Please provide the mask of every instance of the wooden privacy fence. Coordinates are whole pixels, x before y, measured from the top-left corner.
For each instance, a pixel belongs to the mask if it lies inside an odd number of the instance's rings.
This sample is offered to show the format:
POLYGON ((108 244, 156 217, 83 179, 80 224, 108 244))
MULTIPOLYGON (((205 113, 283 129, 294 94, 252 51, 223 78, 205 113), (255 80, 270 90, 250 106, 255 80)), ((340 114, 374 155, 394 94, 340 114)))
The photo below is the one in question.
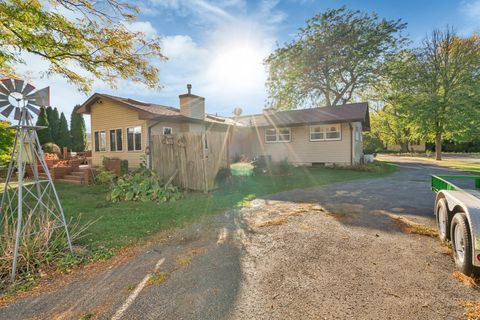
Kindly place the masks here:
POLYGON ((180 133, 172 135, 152 135, 152 167, 165 182, 173 176, 174 176, 172 183, 182 188, 194 190, 202 190, 206 192, 215 188, 215 182, 218 171, 222 168, 227 168, 229 156, 228 151, 229 147, 228 134, 220 132, 209 132, 205 133, 180 133))

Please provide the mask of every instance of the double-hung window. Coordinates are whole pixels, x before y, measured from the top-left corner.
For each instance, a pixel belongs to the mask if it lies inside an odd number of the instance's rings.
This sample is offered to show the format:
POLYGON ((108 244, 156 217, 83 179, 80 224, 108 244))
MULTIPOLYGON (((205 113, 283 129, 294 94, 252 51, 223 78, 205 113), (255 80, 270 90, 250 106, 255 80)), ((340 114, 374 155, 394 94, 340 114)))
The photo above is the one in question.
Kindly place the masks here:
POLYGON ((289 128, 268 128, 266 129, 265 130, 265 141, 266 143, 285 142, 290 142, 291 140, 291 129, 289 128))
POLYGON ((320 125, 310 126, 310 141, 328 141, 341 140, 341 125, 339 124, 334 124, 330 125, 320 125))
POLYGON ((135 127, 131 127, 127 128, 127 147, 128 151, 141 151, 142 149, 142 130, 141 126, 137 126, 135 127))
POLYGON ((110 151, 122 151, 123 149, 122 129, 111 129, 109 130, 110 144, 110 151))
POLYGON ((106 132, 102 130, 103 131, 95 131, 94 133, 94 137, 95 151, 98 152, 105 152, 106 150, 106 132))

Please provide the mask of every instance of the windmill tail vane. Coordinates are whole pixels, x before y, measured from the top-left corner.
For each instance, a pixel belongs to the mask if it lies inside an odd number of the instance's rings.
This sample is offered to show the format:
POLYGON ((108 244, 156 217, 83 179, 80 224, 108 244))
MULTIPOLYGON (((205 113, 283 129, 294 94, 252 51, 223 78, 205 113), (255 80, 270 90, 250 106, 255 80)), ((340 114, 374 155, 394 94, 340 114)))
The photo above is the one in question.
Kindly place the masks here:
POLYGON ((17 270, 17 264, 21 239, 31 235, 27 233, 23 219, 27 221, 47 215, 57 221, 58 227, 65 228, 65 233, 70 251, 73 252, 69 231, 62 206, 48 167, 36 131, 45 128, 33 125, 32 118, 40 113, 40 108, 49 105, 50 91, 48 87, 35 91, 35 86, 18 79, 1 79, 0 84, 0 114, 8 119, 13 113, 13 119, 17 121, 17 125, 11 126, 16 130, 14 142, 0 203, 0 223, 7 224, 9 220, 16 220, 15 227, 7 237, 16 239, 13 254, 11 281, 15 282, 17 270))

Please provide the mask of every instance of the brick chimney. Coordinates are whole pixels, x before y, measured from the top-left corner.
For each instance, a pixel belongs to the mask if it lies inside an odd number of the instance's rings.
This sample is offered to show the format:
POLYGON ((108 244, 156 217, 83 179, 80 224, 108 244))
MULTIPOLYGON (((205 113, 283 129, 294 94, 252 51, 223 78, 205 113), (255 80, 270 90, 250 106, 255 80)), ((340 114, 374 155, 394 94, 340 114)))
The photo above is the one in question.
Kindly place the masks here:
POLYGON ((187 93, 185 94, 179 95, 180 105, 180 110, 181 114, 187 117, 204 120, 205 116, 205 99, 206 98, 191 94, 192 85, 187 83, 187 93))

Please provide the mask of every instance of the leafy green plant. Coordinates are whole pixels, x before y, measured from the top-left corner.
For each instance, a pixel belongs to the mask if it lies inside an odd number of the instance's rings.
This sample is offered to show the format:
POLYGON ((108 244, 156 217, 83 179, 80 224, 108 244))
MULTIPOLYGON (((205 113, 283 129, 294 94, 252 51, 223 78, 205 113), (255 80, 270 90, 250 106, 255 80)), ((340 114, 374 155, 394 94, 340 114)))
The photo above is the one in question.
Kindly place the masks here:
POLYGON ((100 168, 95 176, 95 182, 96 184, 105 185, 113 184, 117 178, 117 177, 114 172, 109 171, 104 168, 100 168))
POLYGON ((124 174, 128 173, 128 160, 121 160, 121 173, 124 174))
POLYGON ((171 185, 166 185, 162 184, 158 176, 154 171, 147 168, 145 164, 142 163, 138 169, 131 173, 118 178, 112 188, 109 198, 112 202, 127 201, 140 201, 144 202, 151 201, 166 202, 171 201, 175 201, 181 198, 183 194, 178 187, 171 185))

